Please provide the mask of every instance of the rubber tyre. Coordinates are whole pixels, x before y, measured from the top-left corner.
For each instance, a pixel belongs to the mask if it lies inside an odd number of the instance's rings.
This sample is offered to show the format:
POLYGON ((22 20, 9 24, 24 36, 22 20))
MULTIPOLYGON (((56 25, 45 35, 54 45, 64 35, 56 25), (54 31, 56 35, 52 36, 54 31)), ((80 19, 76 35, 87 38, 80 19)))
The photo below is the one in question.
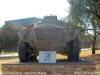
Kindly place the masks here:
POLYGON ((68 51, 69 49, 68 54, 68 60, 71 61, 79 61, 79 57, 80 51, 79 40, 77 36, 76 38, 68 43, 68 51))
POLYGON ((36 52, 34 51, 36 51, 35 48, 31 48, 28 43, 24 42, 19 42, 19 46, 18 49, 19 47, 18 51, 20 63, 21 61, 22 63, 25 62, 32 62, 37 60, 36 52))

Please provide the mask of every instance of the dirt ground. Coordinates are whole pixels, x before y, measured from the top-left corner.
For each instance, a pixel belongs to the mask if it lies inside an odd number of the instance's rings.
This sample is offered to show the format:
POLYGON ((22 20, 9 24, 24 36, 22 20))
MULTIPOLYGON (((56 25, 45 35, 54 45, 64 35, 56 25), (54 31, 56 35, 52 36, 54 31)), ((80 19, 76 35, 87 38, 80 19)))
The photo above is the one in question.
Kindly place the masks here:
MULTIPOLYGON (((92 51, 90 50, 83 50, 85 51, 81 51, 80 56, 81 59, 90 60, 98 62, 100 62, 100 50, 96 50, 96 54, 94 55, 92 55, 92 51)), ((0 58, 0 73, 2 69, 2 64, 13 63, 19 63, 18 57, 8 58, 10 57, 6 58, 8 57, 4 58, 0 58)), ((57 55, 57 59, 66 59, 68 57, 63 55, 58 54, 57 55)))

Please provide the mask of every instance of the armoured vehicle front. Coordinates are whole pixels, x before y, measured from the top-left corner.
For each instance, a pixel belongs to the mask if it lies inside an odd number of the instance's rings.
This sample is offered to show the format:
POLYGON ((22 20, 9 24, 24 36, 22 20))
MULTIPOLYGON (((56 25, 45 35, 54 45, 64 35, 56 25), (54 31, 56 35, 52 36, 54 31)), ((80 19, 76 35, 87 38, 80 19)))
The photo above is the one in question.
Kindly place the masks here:
POLYGON ((45 16, 42 20, 36 23, 31 26, 26 27, 25 29, 20 32, 19 39, 20 37, 19 44, 19 56, 20 62, 23 62, 36 61, 37 59, 38 52, 42 50, 54 50, 60 53, 67 52, 68 54, 68 60, 74 61, 78 61, 79 59, 79 51, 80 53, 79 42, 78 35, 80 31, 79 30, 79 29, 71 27, 71 26, 64 22, 57 19, 57 16, 45 16))

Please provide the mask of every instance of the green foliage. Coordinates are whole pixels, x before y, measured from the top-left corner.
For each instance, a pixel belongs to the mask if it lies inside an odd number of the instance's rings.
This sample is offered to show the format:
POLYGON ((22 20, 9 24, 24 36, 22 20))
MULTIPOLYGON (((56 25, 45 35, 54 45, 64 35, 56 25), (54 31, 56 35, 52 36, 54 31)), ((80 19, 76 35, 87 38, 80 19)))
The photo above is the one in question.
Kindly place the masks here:
POLYGON ((86 31, 84 32, 89 34, 90 31, 93 32, 93 38, 92 36, 93 40, 93 44, 92 51, 93 49, 93 54, 95 54, 95 48, 97 36, 100 32, 100 0, 68 0, 70 4, 71 8, 70 6, 70 13, 68 17, 68 19, 71 24, 71 25, 83 27, 82 28, 86 31))
POLYGON ((1 37, 0 38, 0 42, 1 48, 7 48, 16 47, 17 46, 18 38, 16 30, 14 29, 9 25, 4 25, 2 29, 1 37))
POLYGON ((68 17, 68 19, 72 25, 84 27, 86 29, 91 27, 94 28, 91 24, 92 24, 91 19, 95 18, 93 19, 97 20, 95 21, 100 23, 100 17, 99 19, 100 15, 100 0, 69 0, 70 6, 71 6, 70 9, 70 13, 68 17))
POLYGON ((81 26, 85 24, 87 20, 87 18, 88 18, 90 14, 87 10, 87 8, 91 5, 88 3, 86 3, 90 0, 69 0, 70 5, 71 5, 70 9, 70 13, 68 17, 69 21, 73 24, 71 25, 80 26, 81 26))

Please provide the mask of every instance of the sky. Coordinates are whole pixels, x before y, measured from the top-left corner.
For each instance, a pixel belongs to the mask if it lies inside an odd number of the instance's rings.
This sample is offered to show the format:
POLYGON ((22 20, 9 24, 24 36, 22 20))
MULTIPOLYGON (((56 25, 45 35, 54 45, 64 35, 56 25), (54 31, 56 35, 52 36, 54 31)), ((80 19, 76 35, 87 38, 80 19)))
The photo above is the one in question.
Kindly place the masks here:
POLYGON ((0 0, 0 26, 1 28, 3 24, 4 26, 4 22, 8 20, 20 19, 23 18, 36 17, 41 18, 46 15, 51 15, 49 14, 57 15, 57 17, 61 19, 62 18, 63 18, 68 15, 69 8, 69 4, 68 4, 67 0, 0 0))

